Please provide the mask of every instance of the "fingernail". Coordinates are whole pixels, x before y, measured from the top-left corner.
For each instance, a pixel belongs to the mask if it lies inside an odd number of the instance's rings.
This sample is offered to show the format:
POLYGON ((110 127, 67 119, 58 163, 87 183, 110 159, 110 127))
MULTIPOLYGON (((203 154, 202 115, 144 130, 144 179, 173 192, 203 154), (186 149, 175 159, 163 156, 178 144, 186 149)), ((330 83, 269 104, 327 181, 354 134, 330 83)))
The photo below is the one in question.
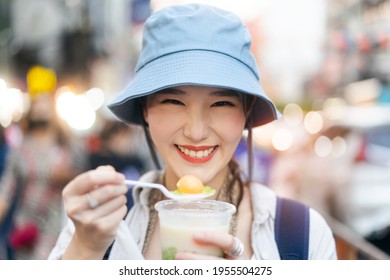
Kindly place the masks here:
POLYGON ((118 180, 124 181, 125 180, 125 176, 121 173, 117 173, 117 176, 118 180))
POLYGON ((187 256, 185 252, 177 252, 175 255, 175 260, 183 260, 187 259, 187 256))

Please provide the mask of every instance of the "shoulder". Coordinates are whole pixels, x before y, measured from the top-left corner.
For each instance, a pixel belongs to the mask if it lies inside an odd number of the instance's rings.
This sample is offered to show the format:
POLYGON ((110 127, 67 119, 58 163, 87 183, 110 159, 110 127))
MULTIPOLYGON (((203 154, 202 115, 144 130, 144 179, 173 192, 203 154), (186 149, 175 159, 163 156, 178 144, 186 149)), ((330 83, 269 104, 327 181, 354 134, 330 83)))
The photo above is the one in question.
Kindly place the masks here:
POLYGON ((252 200, 252 203, 254 218, 255 221, 260 222, 265 220, 270 217, 274 219, 275 216, 276 202, 277 195, 273 190, 266 186, 260 183, 252 182, 249 187, 252 200))
MULTIPOLYGON (((309 259, 337 259, 336 250, 334 238, 331 230, 323 216, 314 209, 306 205, 309 210, 309 259)), ((254 222, 260 225, 267 225, 273 229, 269 232, 273 237, 275 228, 274 227, 276 212, 276 208, 278 195, 270 188, 261 184, 255 183, 250 184, 250 190, 252 197, 252 205, 254 213, 254 222)), ((296 201, 296 202, 300 203, 302 202, 296 201)))
POLYGON ((309 259, 337 259, 335 240, 331 229, 326 221, 322 215, 314 209, 310 207, 310 224, 309 247, 309 259))

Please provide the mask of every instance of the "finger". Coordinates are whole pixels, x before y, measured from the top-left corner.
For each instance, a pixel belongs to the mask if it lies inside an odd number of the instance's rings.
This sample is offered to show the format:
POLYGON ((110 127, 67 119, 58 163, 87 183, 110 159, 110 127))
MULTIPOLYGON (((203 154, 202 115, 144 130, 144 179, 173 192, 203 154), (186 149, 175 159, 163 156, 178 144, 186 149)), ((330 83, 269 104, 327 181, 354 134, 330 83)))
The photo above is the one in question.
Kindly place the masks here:
POLYGON ((123 206, 119 208, 107 215, 98 219, 96 222, 96 231, 105 234, 110 232, 115 237, 119 224, 127 213, 127 208, 124 204, 123 206))
POLYGON ((99 166, 95 169, 100 170, 115 171, 115 168, 113 166, 109 165, 103 165, 99 166))
POLYGON ((101 187, 100 187, 93 190, 88 193, 80 195, 75 196, 71 196, 70 198, 65 199, 65 205, 67 209, 69 215, 73 216, 83 211, 88 210, 92 208, 97 208, 101 205, 119 196, 125 195, 128 190, 127 186, 123 185, 106 185, 101 187), (89 200, 94 200, 97 204, 95 207, 91 206, 89 200))
MULTIPOLYGON (((112 199, 122 195, 126 194, 128 190, 127 186, 123 184, 119 185, 108 185, 102 186, 93 190, 88 193, 90 197, 97 201, 99 205, 103 204, 112 199)), ((83 200, 85 196, 87 195, 83 195, 83 200)))
POLYGON ((178 260, 220 260, 223 259, 215 256, 207 255, 203 255, 191 253, 185 252, 177 252, 175 256, 175 259, 178 260))
POLYGON ((74 179, 64 188, 63 195, 65 197, 70 196, 76 194, 83 194, 95 188, 100 185, 109 184, 123 184, 124 179, 124 175, 113 170, 110 170, 101 168, 99 169, 91 170, 86 172, 79 175, 74 179))
MULTIPOLYGON (((91 209, 85 210, 74 215, 73 219, 77 221, 77 223, 91 230, 97 230, 101 233, 104 233, 105 227, 101 224, 106 222, 107 217, 113 216, 111 215, 124 207, 127 214, 126 200, 126 196, 121 196, 109 201, 95 209, 91 209)), ((121 220, 125 216, 118 216, 121 220)))
POLYGON ((233 245, 234 239, 235 238, 231 235, 226 233, 204 232, 196 232, 193 237, 195 241, 201 244, 208 245, 212 245, 216 246, 220 248, 224 251, 230 251, 233 245))
POLYGON ((90 211, 93 218, 94 219, 101 219, 109 215, 117 210, 123 206, 126 206, 127 199, 125 195, 122 195, 110 200, 96 208, 97 209, 91 209, 90 211))
POLYGON ((226 254, 226 258, 231 259, 238 259, 243 254, 244 248, 243 244, 238 238, 226 233, 204 232, 198 232, 193 237, 195 241, 201 244, 209 245, 213 245, 218 247, 222 249, 226 254))

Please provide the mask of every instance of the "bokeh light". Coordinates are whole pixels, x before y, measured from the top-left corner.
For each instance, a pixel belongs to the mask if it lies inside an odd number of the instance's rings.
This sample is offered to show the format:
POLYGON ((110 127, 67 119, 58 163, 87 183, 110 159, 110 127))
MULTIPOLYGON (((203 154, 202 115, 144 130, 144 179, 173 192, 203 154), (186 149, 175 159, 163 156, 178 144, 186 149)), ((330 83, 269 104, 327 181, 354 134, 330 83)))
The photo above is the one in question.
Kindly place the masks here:
POLYGON ((4 127, 9 126, 12 122, 16 122, 20 120, 23 114, 24 103, 23 100, 23 94, 20 89, 12 88, 7 88, 6 84, 2 79, 0 82, 0 124, 4 127))
POLYGON ((276 127, 275 122, 272 122, 267 124, 253 129, 253 139, 256 144, 263 147, 271 147, 272 143, 272 139, 273 135, 276 130, 276 127))
POLYGON ((332 141, 332 155, 336 157, 340 157, 344 155, 346 153, 347 149, 347 143, 345 139, 343 137, 337 136, 332 141))
POLYGON ((93 125, 96 119, 96 114, 94 109, 85 95, 77 95, 70 91, 64 91, 59 94, 56 105, 58 113, 69 125, 72 128, 78 130, 85 130, 90 129, 93 125))
POLYGON ((301 124, 303 120, 304 116, 304 113, 302 109, 298 104, 294 103, 290 103, 286 105, 283 111, 284 120, 287 125, 292 126, 296 126, 301 124))
POLYGON ((105 94, 104 93, 102 89, 98 88, 92 88, 86 92, 85 95, 88 101, 92 107, 95 111, 101 108, 104 103, 105 94))
POLYGON ((78 95, 74 96, 74 103, 72 107, 70 110, 71 114, 68 115, 67 120, 68 124, 73 128, 79 130, 86 130, 92 127, 95 121, 96 117, 95 111, 94 110, 90 105, 86 96, 82 95, 78 95))
POLYGON ((329 98, 324 102, 323 107, 323 112, 327 119, 332 120, 338 120, 345 116, 346 112, 346 108, 347 104, 346 101, 340 98, 329 98))
POLYGON ((72 114, 71 109, 73 105, 73 102, 75 94, 73 92, 69 91, 62 91, 58 96, 56 103, 56 107, 59 115, 62 119, 67 120, 69 114, 72 114))
POLYGON ((314 145, 314 149, 317 156, 322 157, 327 157, 325 156, 331 155, 330 154, 332 150, 332 142, 328 137, 324 136, 321 136, 317 138, 314 145))
POLYGON ((319 113, 315 111, 311 111, 307 113, 304 119, 304 126, 308 133, 313 134, 320 132, 323 127, 324 121, 320 113, 319 113))
POLYGON ((272 143, 274 148, 279 151, 285 151, 289 149, 292 145, 293 141, 293 136, 291 132, 288 129, 284 128, 278 128, 273 135, 272 139, 272 143))

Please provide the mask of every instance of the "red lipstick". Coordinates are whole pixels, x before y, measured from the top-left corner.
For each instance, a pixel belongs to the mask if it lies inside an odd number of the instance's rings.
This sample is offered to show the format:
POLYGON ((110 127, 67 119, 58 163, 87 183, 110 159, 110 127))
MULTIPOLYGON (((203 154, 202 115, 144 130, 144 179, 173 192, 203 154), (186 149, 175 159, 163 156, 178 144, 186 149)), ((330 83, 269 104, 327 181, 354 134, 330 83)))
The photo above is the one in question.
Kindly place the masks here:
POLYGON ((218 146, 196 146, 180 145, 180 147, 187 149, 191 151, 202 151, 207 150, 211 148, 213 148, 213 151, 207 156, 199 158, 195 157, 191 157, 190 155, 187 155, 181 151, 179 147, 176 144, 176 147, 180 155, 187 161, 191 163, 204 163, 209 161, 215 154, 218 148, 218 146))

